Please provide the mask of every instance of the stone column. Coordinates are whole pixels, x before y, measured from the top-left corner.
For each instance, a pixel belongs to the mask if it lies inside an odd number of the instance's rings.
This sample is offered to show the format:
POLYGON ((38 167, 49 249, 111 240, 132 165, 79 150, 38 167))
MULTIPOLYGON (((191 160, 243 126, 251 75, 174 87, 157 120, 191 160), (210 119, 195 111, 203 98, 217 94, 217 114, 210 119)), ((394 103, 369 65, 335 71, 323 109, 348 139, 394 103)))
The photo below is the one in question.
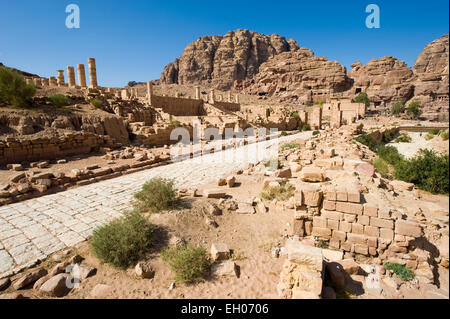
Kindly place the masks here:
POLYGON ((73 66, 68 66, 67 69, 68 79, 68 83, 69 87, 74 87, 76 86, 75 77, 75 71, 73 66))
POLYGON ((64 70, 57 70, 58 74, 57 79, 57 85, 60 86, 64 86, 65 84, 64 74, 64 70))
POLYGON ((232 100, 231 91, 228 91, 227 96, 228 102, 230 102, 231 104, 232 100))
POLYGON ((210 104, 214 104, 215 102, 215 90, 213 89, 211 89, 210 93, 210 97, 209 102, 210 104))
POLYGON ((78 81, 78 85, 83 88, 85 88, 87 87, 86 82, 85 68, 84 64, 77 64, 77 69, 78 81))
POLYGON ((200 99, 200 86, 195 86, 195 99, 200 99))
POLYGON ((239 104, 240 103, 239 100, 239 96, 237 93, 235 96, 235 103, 239 104))
POLYGON ((148 81, 147 84, 147 100, 149 105, 152 105, 153 87, 152 82, 150 81, 148 81))
POLYGON ((33 81, 36 86, 40 86, 41 84, 40 78, 33 78, 33 81))
POLYGON ((89 78, 90 82, 90 86, 91 88, 95 88, 98 87, 96 69, 96 63, 94 58, 89 58, 88 60, 89 78))

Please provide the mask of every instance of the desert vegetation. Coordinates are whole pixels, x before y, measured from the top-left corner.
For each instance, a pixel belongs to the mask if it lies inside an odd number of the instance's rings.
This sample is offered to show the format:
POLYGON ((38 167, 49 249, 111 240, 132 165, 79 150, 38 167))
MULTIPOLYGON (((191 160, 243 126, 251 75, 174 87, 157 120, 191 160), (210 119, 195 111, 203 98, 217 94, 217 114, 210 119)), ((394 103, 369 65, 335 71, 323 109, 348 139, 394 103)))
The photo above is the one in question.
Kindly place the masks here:
POLYGON ((146 212, 155 213, 164 210, 176 207, 177 203, 178 203, 176 190, 174 186, 174 182, 175 181, 158 177, 152 179, 144 184, 141 191, 135 194, 134 197, 136 200, 135 205, 134 203, 136 209, 142 212, 146 212))
POLYGON ((33 84, 27 84, 23 76, 19 72, 8 69, 0 66, 0 106, 2 105, 6 106, 9 105, 23 108, 32 106, 32 98, 37 90, 33 84))

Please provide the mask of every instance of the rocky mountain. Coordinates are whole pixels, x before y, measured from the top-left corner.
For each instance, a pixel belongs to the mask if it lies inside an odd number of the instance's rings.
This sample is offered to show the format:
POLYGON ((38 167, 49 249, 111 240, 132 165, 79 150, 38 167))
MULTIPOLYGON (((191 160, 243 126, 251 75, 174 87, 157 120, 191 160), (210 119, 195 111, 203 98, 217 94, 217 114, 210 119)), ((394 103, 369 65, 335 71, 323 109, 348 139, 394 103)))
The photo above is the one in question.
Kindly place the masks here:
POLYGON ((394 57, 388 56, 378 59, 374 59, 370 61, 364 66, 361 62, 352 63, 352 70, 347 74, 353 81, 352 91, 347 93, 351 95, 357 94, 362 91, 367 93, 373 103, 380 104, 383 102, 388 103, 402 99, 408 100, 414 95, 414 84, 413 86, 414 75, 411 69, 403 62, 394 57))
POLYGON ((414 64, 413 71, 416 77, 415 86, 415 96, 421 99, 423 104, 430 104, 433 102, 442 102, 447 105, 449 100, 449 35, 444 35, 441 37, 428 44, 418 57, 414 64))
POLYGON ((168 64, 164 69, 161 76, 161 83, 172 84, 208 84, 220 89, 227 89, 231 88, 235 80, 241 80, 250 79, 258 73, 260 65, 265 62, 270 58, 283 52, 294 51, 299 48, 298 44, 292 39, 288 41, 283 37, 276 34, 271 35, 267 35, 247 30, 229 31, 225 36, 204 36, 193 42, 186 47, 180 58, 175 59, 173 63, 168 64))
POLYGON ((274 95, 283 97, 286 100, 299 100, 304 102, 312 100, 323 100, 332 95, 350 89, 351 82, 347 75, 345 67, 335 61, 330 61, 325 57, 316 57, 312 51, 306 48, 302 48, 297 50, 281 53, 271 58, 266 62, 261 64, 259 73, 251 79, 238 82, 236 82, 235 88, 249 94, 267 95, 272 96, 274 95))

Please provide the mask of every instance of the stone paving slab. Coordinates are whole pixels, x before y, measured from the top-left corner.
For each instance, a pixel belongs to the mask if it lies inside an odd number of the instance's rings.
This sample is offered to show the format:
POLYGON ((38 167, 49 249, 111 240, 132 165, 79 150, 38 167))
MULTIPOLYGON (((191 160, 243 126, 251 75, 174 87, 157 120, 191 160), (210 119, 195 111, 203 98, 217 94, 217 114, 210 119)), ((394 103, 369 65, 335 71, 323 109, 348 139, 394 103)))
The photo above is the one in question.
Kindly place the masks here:
MULTIPOLYGON (((23 269, 31 266, 55 252, 75 245, 85 240, 92 235, 94 229, 120 216, 122 211, 131 207, 133 194, 138 191, 145 182, 155 177, 174 178, 177 187, 193 187, 210 182, 232 171, 246 167, 249 162, 253 163, 263 159, 258 157, 254 143, 235 149, 231 149, 206 155, 200 158, 189 159, 171 164, 150 169, 61 192, 0 207, 0 279, 14 274, 23 269), (234 161, 224 160, 224 156, 234 153, 234 161)), ((283 142, 299 138, 311 138, 311 132, 304 132, 294 135, 280 137, 278 141, 283 142)), ((259 148, 269 148, 274 140, 257 143, 259 148)))

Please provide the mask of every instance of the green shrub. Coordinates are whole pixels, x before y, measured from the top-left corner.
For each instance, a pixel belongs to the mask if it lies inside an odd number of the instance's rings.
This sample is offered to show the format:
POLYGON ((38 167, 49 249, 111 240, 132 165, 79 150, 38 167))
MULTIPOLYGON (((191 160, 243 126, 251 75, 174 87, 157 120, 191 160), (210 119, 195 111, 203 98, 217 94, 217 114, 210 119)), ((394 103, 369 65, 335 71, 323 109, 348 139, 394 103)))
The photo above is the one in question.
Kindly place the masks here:
POLYGON ((449 131, 442 131, 440 135, 443 140, 445 141, 449 140, 449 131))
POLYGON ((409 143, 413 140, 412 139, 409 135, 405 134, 403 134, 396 139, 395 140, 396 143, 409 143))
POLYGON ((362 92, 357 96, 353 99, 354 104, 355 103, 364 103, 368 108, 370 105, 370 100, 368 96, 365 92, 362 92))
POLYGON ((434 150, 422 149, 416 156, 411 159, 406 160, 402 160, 395 164, 395 178, 407 182, 413 183, 423 190, 436 194, 438 193, 443 194, 449 194, 449 154, 437 154, 434 150))
POLYGON ((329 248, 329 244, 328 241, 324 240, 319 240, 317 244, 317 247, 323 249, 327 249, 329 248))
POLYGON ((171 114, 169 119, 170 125, 171 125, 177 128, 178 127, 180 126, 180 122, 176 120, 174 120, 172 116, 171 114))
POLYGON ((311 130, 311 126, 308 124, 304 124, 301 128, 302 131, 309 131, 311 130))
POLYGON ((392 115, 394 115, 396 116, 404 112, 405 108, 405 100, 403 99, 401 100, 396 102, 393 106, 391 111, 392 115))
POLYGON ((177 198, 176 190, 174 187, 174 182, 175 181, 158 177, 152 179, 147 182, 142 186, 142 190, 134 195, 134 197, 137 201, 135 204, 135 208, 136 208, 143 212, 147 212, 154 213, 167 209, 176 207, 178 201, 177 198))
POLYGON ((432 128, 429 133, 433 135, 439 135, 441 131, 439 128, 432 128))
POLYGON ((378 157, 374 159, 372 163, 378 173, 383 177, 388 177, 389 171, 389 167, 387 163, 382 159, 378 157))
POLYGON ((295 187, 291 184, 284 181, 279 183, 281 185, 276 187, 272 187, 266 186, 261 194, 262 199, 271 200, 275 199, 279 201, 283 201, 287 200, 294 195, 295 187))
POLYGON ((376 151, 377 155, 388 163, 392 165, 394 165, 403 159, 403 156, 398 152, 397 148, 393 146, 388 146, 382 145, 378 147, 376 151))
POLYGON ((430 133, 427 133, 424 138, 427 142, 428 141, 434 138, 436 136, 430 133))
POLYGON ((268 169, 275 170, 281 168, 281 163, 279 159, 278 158, 274 158, 269 160, 264 163, 265 167, 270 168, 268 169))
POLYGON ((314 136, 320 134, 320 131, 318 130, 316 130, 312 132, 313 137, 314 136))
POLYGON ((306 106, 310 107, 314 105, 315 104, 311 101, 307 101, 306 104, 306 106))
POLYGON ((406 112, 407 116, 412 119, 416 119, 419 118, 422 113, 423 113, 421 109, 420 108, 420 102, 418 101, 412 101, 408 106, 406 112))
POLYGON ((66 95, 62 94, 54 94, 48 98, 49 101, 53 106, 58 107, 68 106, 70 104, 70 100, 66 95))
POLYGON ((8 69, 4 67, 0 67, 0 104, 11 105, 15 107, 27 107, 31 106, 31 102, 36 90, 34 84, 27 84, 24 78, 19 72, 8 69))
POLYGON ((282 131, 281 134, 281 136, 287 136, 288 135, 286 131, 282 131))
POLYGON ((314 102, 315 105, 320 105, 321 106, 326 102, 323 100, 319 100, 314 102))
POLYGON ((102 105, 102 101, 96 98, 92 98, 94 99, 91 99, 90 104, 96 108, 100 108, 102 105))
POLYGON ((186 245, 177 246, 166 249, 161 254, 163 260, 168 263, 171 269, 175 274, 175 280, 187 284, 191 284, 196 283, 202 280, 212 264, 204 247, 197 247, 190 244, 186 245))
POLYGON ((291 113, 291 117, 295 119, 299 119, 300 117, 298 112, 296 111, 295 111, 291 113))
POLYGON ((403 281, 409 281, 415 278, 415 275, 413 271, 409 268, 407 266, 394 263, 392 263, 386 262, 388 263, 384 263, 384 268, 387 270, 391 270, 403 281))
POLYGON ((281 146, 281 149, 292 149, 300 147, 300 145, 296 143, 287 143, 289 144, 285 144, 281 146))
POLYGON ((120 268, 126 268, 137 262, 150 246, 153 242, 154 238, 154 226, 141 213, 135 211, 125 212, 123 217, 94 230, 91 247, 95 256, 104 262, 109 263, 120 268))
POLYGON ((369 149, 373 150, 375 149, 377 145, 375 141, 372 136, 365 134, 363 134, 353 139, 356 141, 360 143, 369 147, 369 149))

